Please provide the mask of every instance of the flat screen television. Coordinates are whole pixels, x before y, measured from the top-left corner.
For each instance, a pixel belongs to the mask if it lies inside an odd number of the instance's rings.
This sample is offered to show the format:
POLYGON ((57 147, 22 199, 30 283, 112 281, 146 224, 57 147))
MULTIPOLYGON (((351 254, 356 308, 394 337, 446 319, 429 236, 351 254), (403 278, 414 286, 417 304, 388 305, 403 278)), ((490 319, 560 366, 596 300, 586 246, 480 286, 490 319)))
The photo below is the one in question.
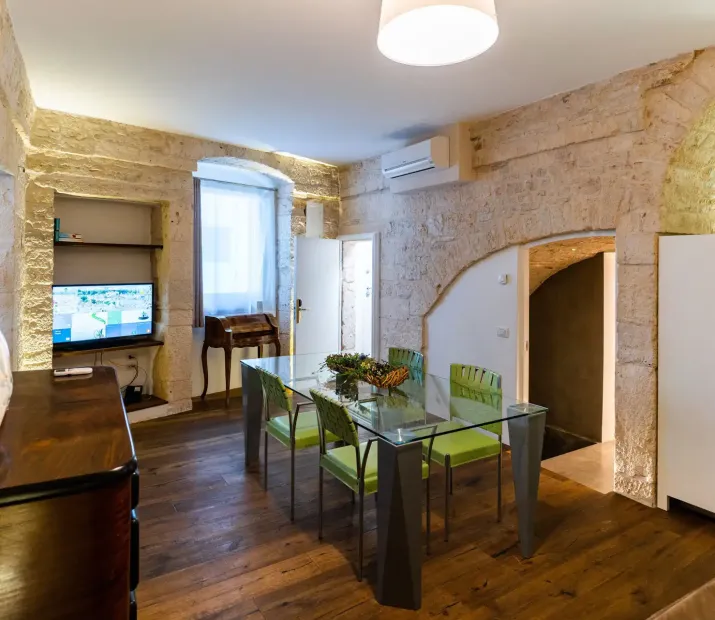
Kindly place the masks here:
POLYGON ((154 301, 152 283, 133 284, 67 285, 53 285, 53 344, 55 348, 99 348, 121 339, 135 339, 152 336, 154 329, 154 301))

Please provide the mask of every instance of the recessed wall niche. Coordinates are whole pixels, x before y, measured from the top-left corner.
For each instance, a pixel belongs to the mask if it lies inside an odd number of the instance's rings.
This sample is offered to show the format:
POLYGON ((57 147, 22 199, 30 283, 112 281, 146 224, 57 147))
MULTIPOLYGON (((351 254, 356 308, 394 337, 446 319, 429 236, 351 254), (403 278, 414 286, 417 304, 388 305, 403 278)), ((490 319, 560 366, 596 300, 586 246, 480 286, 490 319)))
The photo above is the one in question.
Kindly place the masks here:
POLYGON ((92 199, 57 194, 55 201, 55 217, 60 219, 60 232, 81 235, 84 243, 56 242, 54 257, 54 284, 92 284, 153 282, 156 276, 154 248, 160 243, 161 229, 160 206, 156 204, 92 199))

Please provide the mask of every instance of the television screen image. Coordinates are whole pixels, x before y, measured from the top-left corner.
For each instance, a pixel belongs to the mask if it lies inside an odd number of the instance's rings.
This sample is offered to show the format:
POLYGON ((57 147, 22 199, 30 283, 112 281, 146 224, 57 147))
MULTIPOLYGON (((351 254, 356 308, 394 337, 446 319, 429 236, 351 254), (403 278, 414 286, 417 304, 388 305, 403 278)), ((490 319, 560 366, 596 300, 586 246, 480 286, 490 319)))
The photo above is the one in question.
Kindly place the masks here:
POLYGON ((58 345, 107 339, 147 336, 153 334, 153 284, 114 284, 110 285, 53 286, 53 344, 58 345))

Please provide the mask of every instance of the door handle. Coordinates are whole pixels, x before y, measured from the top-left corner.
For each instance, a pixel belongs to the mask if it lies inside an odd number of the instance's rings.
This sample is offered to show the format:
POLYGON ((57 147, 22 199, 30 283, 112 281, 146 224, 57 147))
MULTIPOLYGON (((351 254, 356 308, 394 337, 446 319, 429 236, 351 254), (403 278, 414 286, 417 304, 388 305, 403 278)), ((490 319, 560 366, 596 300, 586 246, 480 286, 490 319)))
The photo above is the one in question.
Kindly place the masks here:
POLYGON ((303 308, 303 303, 301 299, 297 299, 296 302, 296 324, 300 323, 302 312, 308 311, 311 309, 304 307, 303 308))

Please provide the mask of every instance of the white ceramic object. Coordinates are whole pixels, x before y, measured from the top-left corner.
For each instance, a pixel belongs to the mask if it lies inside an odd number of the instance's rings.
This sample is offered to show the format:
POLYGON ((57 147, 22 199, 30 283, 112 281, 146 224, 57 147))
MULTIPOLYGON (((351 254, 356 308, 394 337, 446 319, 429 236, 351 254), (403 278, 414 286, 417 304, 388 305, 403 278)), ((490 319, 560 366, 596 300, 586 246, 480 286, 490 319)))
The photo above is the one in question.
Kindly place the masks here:
POLYGON ((1 331, 0 333, 0 425, 1 425, 10 401, 13 387, 10 354, 8 345, 1 331))

